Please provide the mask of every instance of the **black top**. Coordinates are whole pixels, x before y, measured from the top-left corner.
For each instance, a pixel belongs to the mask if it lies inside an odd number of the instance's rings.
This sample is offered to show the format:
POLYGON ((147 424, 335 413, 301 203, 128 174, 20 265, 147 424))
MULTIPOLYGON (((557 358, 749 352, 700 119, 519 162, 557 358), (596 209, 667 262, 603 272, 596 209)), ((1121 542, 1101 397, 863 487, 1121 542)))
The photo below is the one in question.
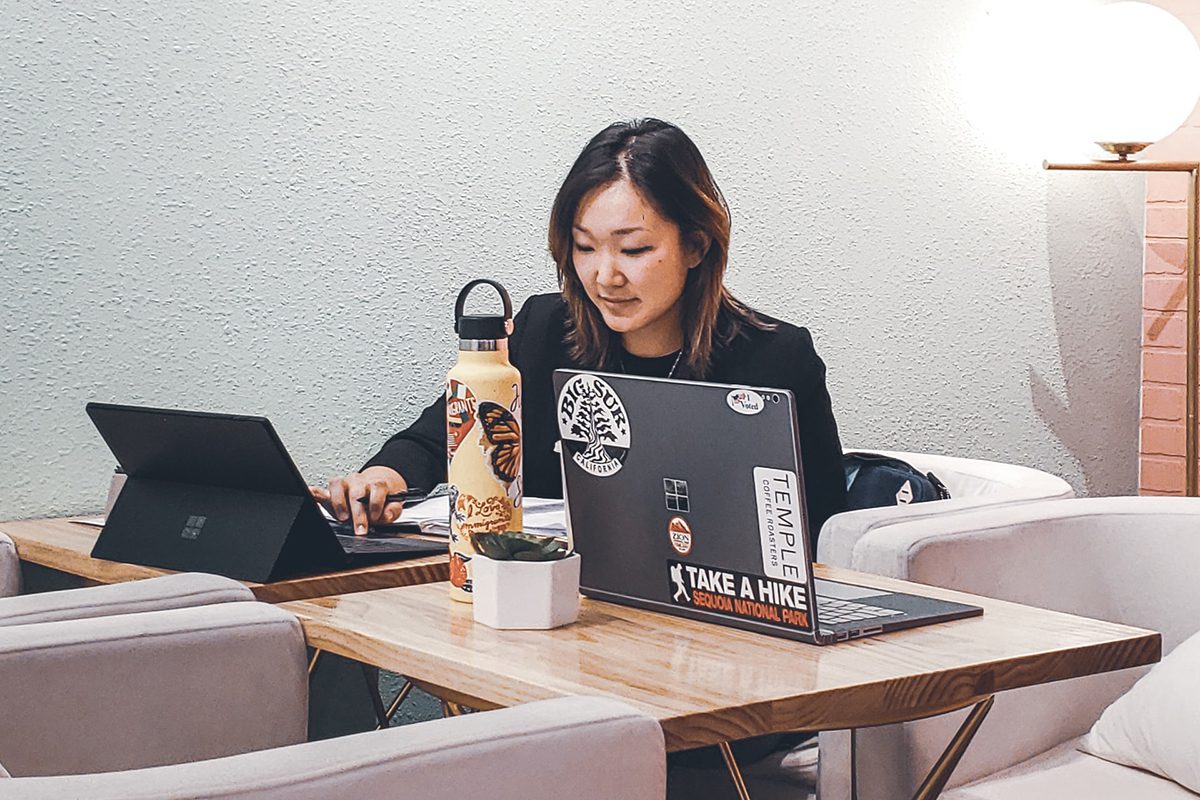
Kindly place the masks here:
MULTIPOLYGON (((825 380, 825 366, 815 351, 809 330, 761 315, 763 319, 777 326, 769 331, 748 328, 727 346, 714 352, 709 382, 790 389, 796 397, 806 493, 813 553, 821 526, 831 515, 847 509, 841 446, 825 380)), ((510 338, 510 361, 521 372, 523 388, 523 420, 524 492, 529 497, 562 497, 561 466, 553 447, 558 440, 551 373, 558 368, 588 368, 571 359, 564 339, 567 325, 567 307, 558 293, 531 297, 516 316, 514 332, 510 338)), ((427 488, 447 479, 445 401, 444 394, 434 401, 410 427, 392 437, 364 466, 387 465, 401 474, 410 486, 427 488)), ((646 359, 622 353, 622 369, 631 374, 665 377, 675 363, 675 355, 646 359)), ((681 360, 673 373, 676 378, 689 377, 681 360)))
POLYGON ((622 350, 618 357, 618 372, 637 376, 662 378, 675 377, 679 373, 682 360, 682 351, 677 351, 663 356, 653 357, 640 357, 622 350))

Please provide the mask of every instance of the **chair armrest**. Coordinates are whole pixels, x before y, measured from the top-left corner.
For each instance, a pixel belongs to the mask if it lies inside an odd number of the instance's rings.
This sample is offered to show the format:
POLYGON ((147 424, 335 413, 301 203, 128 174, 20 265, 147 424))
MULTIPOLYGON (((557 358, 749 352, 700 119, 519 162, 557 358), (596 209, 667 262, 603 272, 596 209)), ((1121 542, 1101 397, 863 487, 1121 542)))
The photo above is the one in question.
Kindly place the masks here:
MULTIPOLYGON (((854 569, 1161 631, 1166 651, 1200 627, 1200 593, 1194 592, 1194 567, 1200 560, 1200 500, 1189 498, 1119 497, 1044 501, 986 508, 954 516, 879 527, 854 546, 854 569)), ((1143 667, 1002 693, 950 783, 956 785, 999 771, 1084 733, 1107 706, 1145 672, 1143 667)), ((963 715, 959 713, 921 722, 860 731, 859 796, 864 800, 909 795, 921 775, 949 740, 963 715)), ((845 775, 845 733, 822 734, 822 790, 830 799, 845 796, 829 786, 839 772, 845 775)))
POLYGON ((181 573, 161 577, 115 584, 40 593, 0 599, 0 627, 7 626, 127 614, 254 600, 253 594, 246 586, 229 578, 203 573, 181 573))
POLYGON ((1068 483, 1057 475, 1019 464, 927 453, 891 451, 874 451, 909 463, 920 472, 933 472, 946 483, 953 499, 993 496, 999 499, 1011 498, 1034 499, 1062 499, 1074 497, 1074 491, 1068 483))
POLYGON ((1200 562, 1200 501, 1194 498, 1115 497, 1042 501, 976 509, 971 512, 876 528, 855 545, 851 565, 854 569, 1100 619, 1157 630, 1164 633, 1164 652, 1169 650, 1200 627, 1200 595, 1194 591, 1194 565, 1200 562))
POLYGON ((292 614, 259 602, 228 604, 0 628, 0 738, 0 762, 15 776, 76 774, 143 767, 216 757, 301 742, 306 738, 307 710, 306 653, 302 629, 292 614))
POLYGON ((1054 475, 1022 465, 941 455, 910 452, 867 450, 905 461, 921 472, 933 471, 950 489, 951 499, 939 501, 853 510, 837 514, 827 520, 820 533, 816 560, 829 565, 851 567, 853 550, 859 539, 880 526, 991 506, 1054 499, 1068 499, 1075 496, 1069 483, 1054 475))
POLYGON ((253 800, 323 800, 334 797, 354 797, 358 800, 460 800, 465 797, 492 800, 663 800, 665 793, 665 754, 659 723, 623 703, 601 698, 571 697, 389 729, 200 763, 100 775, 0 780, 0 798, 18 797, 29 800, 84 796, 92 800, 189 798, 253 800))
POLYGON ((0 531, 0 598, 8 597, 19 593, 21 584, 19 558, 14 544, 8 536, 0 531))
POLYGON ((817 561, 824 564, 866 571, 855 564, 855 549, 864 538, 885 526, 974 511, 981 508, 1030 502, 1030 498, 1014 493, 1010 495, 993 495, 986 497, 955 498, 910 504, 851 510, 832 515, 822 527, 818 542, 817 561))

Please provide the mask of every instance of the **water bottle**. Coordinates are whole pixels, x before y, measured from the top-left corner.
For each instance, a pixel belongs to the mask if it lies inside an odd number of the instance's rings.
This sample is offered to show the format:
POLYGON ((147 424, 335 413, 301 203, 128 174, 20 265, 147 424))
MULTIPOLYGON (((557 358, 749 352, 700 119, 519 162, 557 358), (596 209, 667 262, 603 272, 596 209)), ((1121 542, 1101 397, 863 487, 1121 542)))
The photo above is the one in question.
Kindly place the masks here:
POLYGON ((512 302, 504 287, 493 280, 481 279, 469 282, 458 295, 455 310, 455 330, 459 338, 458 361, 446 377, 447 450, 450 499, 450 594, 455 601, 472 602, 471 561, 475 552, 469 537, 471 533, 522 530, 521 376, 508 360, 508 337, 512 330, 512 302), (493 286, 503 301, 503 315, 465 315, 464 307, 468 294, 479 285, 493 286))

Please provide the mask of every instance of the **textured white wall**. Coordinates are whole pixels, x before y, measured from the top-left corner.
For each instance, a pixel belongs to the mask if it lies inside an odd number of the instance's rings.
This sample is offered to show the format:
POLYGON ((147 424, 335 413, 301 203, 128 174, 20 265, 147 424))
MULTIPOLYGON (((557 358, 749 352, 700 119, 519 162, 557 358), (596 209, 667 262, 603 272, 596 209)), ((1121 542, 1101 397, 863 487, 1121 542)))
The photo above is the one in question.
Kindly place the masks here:
POLYGON ((967 113, 981 90, 963 77, 961 61, 1000 0, 780 0, 776 2, 440 2, 207 0, 201 3, 0 1, 0 519, 97 507, 113 461, 82 411, 91 399, 269 415, 307 476, 318 479, 357 465, 437 391, 453 356, 451 307, 458 285, 479 274, 502 279, 518 298, 555 287, 543 234, 554 192, 585 139, 611 120, 651 114, 679 123, 697 140, 734 208, 733 284, 745 300, 812 329, 825 358, 844 442, 897 449, 926 449, 1016 461, 1063 474, 1082 491, 1132 492, 1135 482, 1141 183, 1094 176, 1046 175, 1034 155, 1013 159, 967 113))

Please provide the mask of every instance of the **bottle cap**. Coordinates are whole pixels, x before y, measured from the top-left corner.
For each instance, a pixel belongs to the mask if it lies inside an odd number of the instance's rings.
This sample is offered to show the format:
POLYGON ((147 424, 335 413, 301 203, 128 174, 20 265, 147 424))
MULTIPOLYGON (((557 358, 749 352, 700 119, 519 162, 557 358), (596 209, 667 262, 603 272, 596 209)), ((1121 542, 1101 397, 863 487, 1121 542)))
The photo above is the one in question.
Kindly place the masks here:
POLYGON ((460 339, 485 340, 497 340, 506 338, 512 333, 512 306, 511 299, 502 285, 489 279, 477 279, 467 284, 460 292, 455 307, 455 330, 460 339), (496 289, 502 299, 504 311, 502 315, 474 314, 468 315, 463 313, 466 298, 472 289, 481 284, 489 285, 496 289))

